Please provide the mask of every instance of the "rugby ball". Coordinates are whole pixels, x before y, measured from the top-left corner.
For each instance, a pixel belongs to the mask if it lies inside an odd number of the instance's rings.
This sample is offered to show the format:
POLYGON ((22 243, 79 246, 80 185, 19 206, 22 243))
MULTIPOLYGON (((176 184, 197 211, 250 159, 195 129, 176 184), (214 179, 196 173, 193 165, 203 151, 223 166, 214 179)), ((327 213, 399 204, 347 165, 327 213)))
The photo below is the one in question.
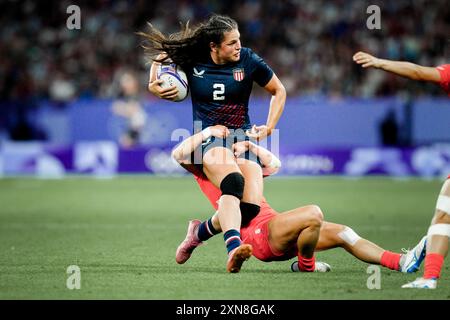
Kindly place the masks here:
POLYGON ((189 88, 186 73, 178 66, 172 63, 167 65, 161 65, 161 66, 157 75, 158 79, 164 80, 161 86, 162 88, 177 87, 178 91, 178 95, 173 101, 178 102, 184 100, 187 96, 189 92, 189 88))

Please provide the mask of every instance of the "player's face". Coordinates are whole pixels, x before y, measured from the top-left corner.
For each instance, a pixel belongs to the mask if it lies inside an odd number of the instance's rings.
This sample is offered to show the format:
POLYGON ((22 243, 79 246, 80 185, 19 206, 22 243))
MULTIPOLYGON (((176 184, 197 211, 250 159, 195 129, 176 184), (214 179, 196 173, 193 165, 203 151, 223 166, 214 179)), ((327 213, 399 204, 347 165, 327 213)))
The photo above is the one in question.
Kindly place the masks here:
POLYGON ((240 57, 241 44, 240 39, 240 32, 236 29, 224 33, 224 38, 220 45, 216 47, 216 55, 219 61, 223 63, 231 62, 235 62, 239 61, 240 57))

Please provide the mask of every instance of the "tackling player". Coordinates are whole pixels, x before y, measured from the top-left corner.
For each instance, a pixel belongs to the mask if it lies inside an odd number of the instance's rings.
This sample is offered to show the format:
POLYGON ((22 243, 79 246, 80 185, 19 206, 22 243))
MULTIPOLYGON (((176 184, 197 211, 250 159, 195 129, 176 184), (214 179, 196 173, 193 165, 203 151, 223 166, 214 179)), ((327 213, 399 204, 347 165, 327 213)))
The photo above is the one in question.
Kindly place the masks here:
MULTIPOLYGON (((448 244, 450 236, 450 174, 443 185, 438 198, 434 215, 427 233, 428 238, 426 252, 424 272, 424 276, 402 286, 402 288, 424 288, 435 289, 437 285, 437 280, 440 276, 441 270, 446 256, 448 252, 448 244)), ((387 60, 378 58, 364 52, 358 52, 353 56, 353 60, 358 64, 365 68, 371 67, 380 69, 414 80, 433 82, 440 85, 450 97, 450 64, 446 64, 436 67, 426 67, 408 62, 387 60)))
MULTIPOLYGON (((322 262, 315 262, 313 252, 338 247, 342 247, 357 258, 367 263, 380 264, 388 268, 404 272, 413 272, 417 271, 425 255, 425 249, 426 237, 423 238, 415 248, 404 255, 388 251, 367 240, 362 238, 347 226, 323 221, 323 213, 317 205, 311 205, 297 208, 280 214, 273 210, 263 197, 260 213, 253 219, 242 225, 241 234, 244 242, 252 245, 254 256, 264 262, 287 260, 297 256, 298 260, 291 265, 291 271, 310 272, 314 271, 325 272, 330 270, 330 266, 322 262), (305 253, 311 257, 305 259, 305 253)), ((216 210, 221 191, 213 185, 201 171, 196 169, 189 160, 190 153, 201 144, 202 139, 201 134, 196 134, 187 139, 174 149, 172 155, 179 163, 193 174, 202 191, 207 197, 216 210)), ((176 255, 176 263, 183 264, 189 259, 194 249, 204 241, 221 232, 220 223, 216 214, 204 222, 197 220, 190 221, 186 238, 178 247, 176 255)), ((248 150, 256 154, 259 158, 263 167, 263 172, 265 176, 276 173, 281 165, 280 161, 269 151, 248 141, 236 143, 233 148, 237 157, 248 150)), ((217 128, 212 128, 211 132, 215 133, 217 128)))

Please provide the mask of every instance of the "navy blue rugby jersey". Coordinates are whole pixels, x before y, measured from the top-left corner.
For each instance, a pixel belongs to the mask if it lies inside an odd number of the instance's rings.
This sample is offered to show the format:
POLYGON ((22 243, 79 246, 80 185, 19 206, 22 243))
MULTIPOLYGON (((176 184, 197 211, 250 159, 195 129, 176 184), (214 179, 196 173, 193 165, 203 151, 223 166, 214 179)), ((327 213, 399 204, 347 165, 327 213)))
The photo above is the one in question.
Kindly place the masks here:
POLYGON ((215 64, 210 57, 205 63, 197 63, 185 71, 187 75, 190 88, 193 110, 193 120, 202 122, 202 129, 218 124, 226 126, 231 129, 249 129, 251 126, 248 111, 248 104, 253 84, 254 81, 263 87, 269 82, 273 75, 272 69, 256 54, 250 48, 242 48, 240 54, 240 60, 236 62, 219 65, 215 64))

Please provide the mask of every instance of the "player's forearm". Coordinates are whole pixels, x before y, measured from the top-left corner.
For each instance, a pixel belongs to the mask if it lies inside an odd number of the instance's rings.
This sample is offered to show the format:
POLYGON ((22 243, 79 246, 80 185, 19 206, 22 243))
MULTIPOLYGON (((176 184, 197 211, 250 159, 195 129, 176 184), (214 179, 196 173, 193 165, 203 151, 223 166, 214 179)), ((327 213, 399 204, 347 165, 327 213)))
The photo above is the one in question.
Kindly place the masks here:
POLYGON ((428 67, 424 67, 413 63, 400 61, 394 61, 383 59, 379 59, 380 68, 384 70, 413 80, 430 81, 439 81, 439 76, 438 71, 433 68, 428 67))
MULTIPOLYGON (((157 70, 161 65, 161 63, 156 61, 153 61, 152 65, 151 65, 149 77, 149 82, 152 82, 156 80, 157 76, 157 70)), ((161 53, 154 59, 159 60, 160 60, 166 57, 166 55, 165 53, 161 53)))
POLYGON ((259 159, 263 167, 272 167, 277 169, 281 166, 281 162, 272 152, 251 142, 249 142, 249 151, 256 155, 259 159))
POLYGON ((270 134, 276 126, 283 112, 286 99, 286 91, 284 87, 280 87, 272 97, 271 100, 269 112, 266 125, 269 129, 270 134))
POLYGON ((203 140, 203 132, 199 132, 199 133, 193 135, 186 139, 177 146, 172 152, 172 157, 178 162, 182 162, 197 148, 202 144, 203 140))
POLYGON ((158 62, 153 62, 151 66, 149 80, 149 82, 152 82, 156 80, 157 76, 157 69, 161 64, 158 62))
POLYGON ((260 160, 262 166, 268 166, 270 163, 272 159, 272 157, 271 152, 263 148, 262 148, 255 144, 251 142, 249 142, 249 151, 256 155, 260 160))

